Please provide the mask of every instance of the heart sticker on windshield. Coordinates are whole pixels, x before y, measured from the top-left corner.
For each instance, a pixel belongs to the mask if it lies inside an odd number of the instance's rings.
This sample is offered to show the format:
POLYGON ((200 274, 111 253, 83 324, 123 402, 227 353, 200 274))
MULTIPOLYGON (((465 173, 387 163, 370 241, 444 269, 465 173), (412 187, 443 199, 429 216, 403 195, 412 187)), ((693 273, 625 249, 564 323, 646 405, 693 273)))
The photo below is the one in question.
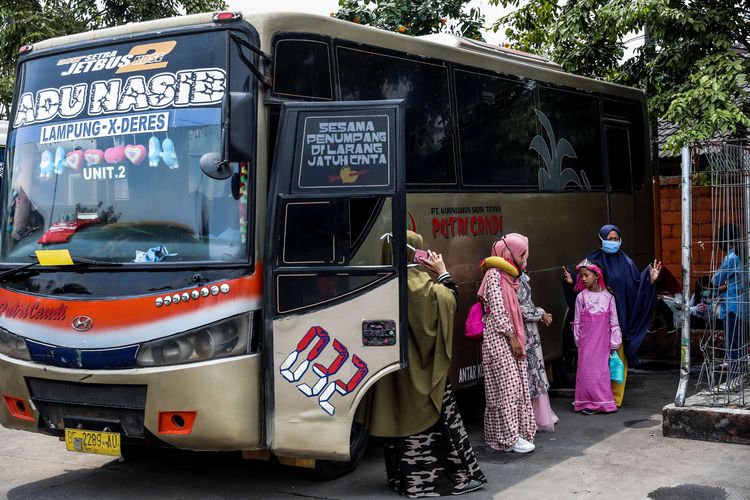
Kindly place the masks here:
POLYGON ((104 151, 97 149, 87 149, 84 153, 85 158, 86 162, 89 166, 93 165, 97 165, 102 163, 104 156, 104 151))
POLYGON ((124 151, 124 146, 116 146, 111 148, 107 148, 104 153, 104 158, 107 163, 114 164, 122 162, 125 158, 124 151))
POLYGON ((142 145, 134 145, 130 144, 125 147, 124 153, 126 157, 132 164, 137 165, 143 162, 147 156, 147 152, 146 148, 142 145))
POLYGON ((79 149, 71 152, 66 155, 66 163, 68 167, 76 171, 78 171, 84 162, 85 161, 84 156, 84 152, 79 149))

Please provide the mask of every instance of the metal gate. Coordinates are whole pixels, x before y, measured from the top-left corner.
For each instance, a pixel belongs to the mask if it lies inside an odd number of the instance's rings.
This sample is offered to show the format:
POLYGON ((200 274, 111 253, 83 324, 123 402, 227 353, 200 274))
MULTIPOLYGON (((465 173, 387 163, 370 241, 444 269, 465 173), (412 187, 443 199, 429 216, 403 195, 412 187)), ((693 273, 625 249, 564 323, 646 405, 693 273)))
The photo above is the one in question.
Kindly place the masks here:
POLYGON ((750 403, 750 157, 750 144, 743 142, 724 142, 705 146, 701 150, 707 163, 702 170, 691 173, 691 155, 687 148, 683 150, 682 205, 682 260, 683 282, 682 334, 682 358, 680 383, 675 400, 676 406, 684 406, 690 370, 690 336, 696 339, 702 360, 695 390, 697 395, 696 402, 708 406, 747 407, 750 403))

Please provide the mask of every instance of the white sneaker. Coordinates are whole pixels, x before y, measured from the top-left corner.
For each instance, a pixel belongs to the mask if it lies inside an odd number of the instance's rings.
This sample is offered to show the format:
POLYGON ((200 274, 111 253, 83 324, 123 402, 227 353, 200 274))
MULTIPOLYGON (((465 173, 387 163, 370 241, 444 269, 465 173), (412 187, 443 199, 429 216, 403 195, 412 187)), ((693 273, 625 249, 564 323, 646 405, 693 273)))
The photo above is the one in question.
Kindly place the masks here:
POLYGON ((524 453, 528 453, 534 451, 535 445, 519 436, 515 444, 511 447, 504 450, 504 451, 509 452, 524 453))

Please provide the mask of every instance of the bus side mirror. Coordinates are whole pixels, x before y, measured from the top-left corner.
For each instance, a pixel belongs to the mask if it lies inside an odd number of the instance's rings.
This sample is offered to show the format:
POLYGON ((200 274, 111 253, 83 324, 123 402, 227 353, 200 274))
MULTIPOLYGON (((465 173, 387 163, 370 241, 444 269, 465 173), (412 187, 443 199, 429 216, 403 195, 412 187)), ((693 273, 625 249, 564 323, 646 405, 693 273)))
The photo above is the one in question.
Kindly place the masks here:
POLYGON ((222 180, 229 178, 233 173, 229 161, 223 160, 222 159, 220 154, 215 152, 210 152, 201 156, 199 161, 200 167, 204 174, 213 179, 222 180))
POLYGON ((246 161, 252 157, 254 136, 253 132, 254 116, 255 110, 253 109, 254 99, 252 93, 236 92, 230 92, 229 98, 230 102, 229 156, 229 162, 235 162, 246 161))

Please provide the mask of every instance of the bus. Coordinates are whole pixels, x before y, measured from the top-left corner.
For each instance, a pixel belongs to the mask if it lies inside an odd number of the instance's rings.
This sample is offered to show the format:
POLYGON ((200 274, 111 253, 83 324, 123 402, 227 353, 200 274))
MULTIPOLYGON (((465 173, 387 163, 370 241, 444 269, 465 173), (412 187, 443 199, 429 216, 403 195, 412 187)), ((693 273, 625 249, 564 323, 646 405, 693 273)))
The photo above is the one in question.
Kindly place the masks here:
POLYGON ((541 330, 545 354, 552 366, 565 357, 560 265, 577 263, 596 243, 597 227, 612 220, 623 229, 623 248, 642 265, 654 251, 652 183, 644 93, 639 90, 573 75, 545 58, 446 34, 411 37, 311 14, 252 11, 199 14, 134 24, 48 40, 21 48, 9 130, 0 255, 0 423, 7 427, 58 436, 70 451, 128 456, 151 446, 195 450, 241 450, 247 458, 270 456, 332 476, 352 469, 362 454, 367 435, 354 415, 375 381, 407 364, 405 230, 420 232, 428 248, 443 254, 460 290, 450 378, 457 389, 482 382, 479 345, 463 338, 463 323, 482 277, 478 263, 503 234, 516 231, 529 236, 534 299, 556 318, 551 328, 541 330))

